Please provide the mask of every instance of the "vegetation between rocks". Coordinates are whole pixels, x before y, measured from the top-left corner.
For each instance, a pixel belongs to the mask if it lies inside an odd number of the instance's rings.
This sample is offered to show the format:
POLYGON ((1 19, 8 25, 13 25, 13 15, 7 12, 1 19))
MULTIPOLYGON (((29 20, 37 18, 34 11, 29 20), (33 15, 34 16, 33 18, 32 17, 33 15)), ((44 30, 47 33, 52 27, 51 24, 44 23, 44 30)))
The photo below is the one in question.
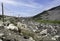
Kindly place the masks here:
POLYGON ((56 24, 54 23, 60 24, 60 21, 54 20, 55 21, 51 20, 35 20, 36 22, 45 23, 53 23, 56 24))

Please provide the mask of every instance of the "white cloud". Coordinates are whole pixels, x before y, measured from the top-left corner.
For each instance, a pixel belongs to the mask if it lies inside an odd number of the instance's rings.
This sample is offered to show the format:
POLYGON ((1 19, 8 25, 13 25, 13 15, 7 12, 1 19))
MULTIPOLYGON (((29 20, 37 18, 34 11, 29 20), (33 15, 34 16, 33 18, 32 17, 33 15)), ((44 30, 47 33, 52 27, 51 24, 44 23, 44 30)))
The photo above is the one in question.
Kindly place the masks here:
POLYGON ((0 0, 0 2, 2 2, 6 4, 10 4, 16 6, 24 6, 34 8, 39 8, 44 7, 42 5, 32 2, 33 0, 30 1, 30 5, 29 3, 25 3, 21 1, 22 2, 17 2, 13 0, 0 0))
MULTIPOLYGON (((22 6, 20 7, 25 7, 23 6, 28 7, 36 10, 29 10, 30 12, 35 14, 36 11, 36 14, 41 12, 42 11, 47 10, 53 7, 60 5, 60 0, 55 0, 49 3, 45 6, 43 5, 45 4, 42 4, 34 2, 34 0, 29 0, 29 4, 28 2, 23 2, 22 0, 18 2, 19 1, 11 0, 0 0, 0 4, 2 2, 5 4, 7 4, 19 7, 22 6)), ((28 16, 31 14, 29 12, 29 15, 28 12, 23 12, 25 13, 19 12, 22 16, 24 16, 22 14, 26 15, 27 16, 28 13, 28 16)), ((11 14, 12 16, 12 13, 8 12, 8 11, 7 9, 5 13, 11 14)), ((13 11, 16 15, 18 12, 16 12, 13 11)), ((1 9, 1 6, 0 8, 1 9)), ((0 11, 1 13, 1 10, 0 11)))
POLYGON ((9 4, 13 5, 17 4, 15 1, 11 0, 0 0, 1 4, 3 2, 5 4, 9 4))
MULTIPOLYGON (((40 9, 43 8, 43 5, 33 2, 34 0, 30 0, 29 2, 31 3, 27 3, 20 1, 18 2, 13 0, 0 0, 0 2, 3 2, 4 4, 10 4, 11 5, 19 7, 19 6, 26 6, 26 7, 32 8, 32 9, 40 9)), ((11 13, 7 9, 5 9, 5 15, 7 12, 9 14, 11 13)), ((23 13, 23 14, 26 14, 26 12, 23 13)), ((18 13, 16 12, 15 14, 18 13)), ((30 11, 32 11, 31 9, 30 11)), ((13 11, 14 12, 14 11, 13 11)), ((34 11, 33 12, 34 12, 34 11)), ((22 13, 21 13, 22 14, 22 13)))
POLYGON ((40 8, 44 6, 39 4, 32 2, 34 3, 27 3, 19 2, 15 2, 18 3, 14 5, 19 6, 24 6, 34 8, 40 8))

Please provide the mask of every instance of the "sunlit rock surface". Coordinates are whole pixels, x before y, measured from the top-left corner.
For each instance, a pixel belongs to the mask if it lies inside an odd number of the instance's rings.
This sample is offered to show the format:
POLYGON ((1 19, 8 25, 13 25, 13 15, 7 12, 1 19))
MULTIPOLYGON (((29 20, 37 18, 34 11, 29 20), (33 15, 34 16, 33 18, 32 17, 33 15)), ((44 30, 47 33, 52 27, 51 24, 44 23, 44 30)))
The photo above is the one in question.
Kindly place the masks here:
POLYGON ((14 26, 14 24, 8 24, 10 25, 5 28, 13 30, 15 30, 13 29, 18 30, 18 27, 14 26))
POLYGON ((4 25, 2 21, 0 21, 0 40, 3 41, 60 41, 59 38, 60 40, 60 24, 56 24, 48 23, 40 23, 30 20, 29 21, 25 19, 21 20, 17 18, 14 18, 10 17, 10 20, 8 17, 7 20, 4 21, 4 25), (16 21, 16 19, 17 19, 17 20, 16 21))

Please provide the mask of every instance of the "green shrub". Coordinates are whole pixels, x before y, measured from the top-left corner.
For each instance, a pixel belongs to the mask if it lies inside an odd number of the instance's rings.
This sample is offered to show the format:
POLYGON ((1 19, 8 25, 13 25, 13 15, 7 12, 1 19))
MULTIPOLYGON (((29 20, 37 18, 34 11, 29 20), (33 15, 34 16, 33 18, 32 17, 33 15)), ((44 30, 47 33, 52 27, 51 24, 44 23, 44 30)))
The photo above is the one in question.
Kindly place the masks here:
POLYGON ((55 21, 49 20, 35 20, 36 22, 45 23, 53 23, 56 24, 54 23, 60 24, 60 21, 54 20, 55 21))
POLYGON ((21 33, 23 33, 23 36, 28 36, 32 37, 35 41, 39 41, 41 39, 36 36, 39 36, 35 33, 27 30, 21 30, 21 33))

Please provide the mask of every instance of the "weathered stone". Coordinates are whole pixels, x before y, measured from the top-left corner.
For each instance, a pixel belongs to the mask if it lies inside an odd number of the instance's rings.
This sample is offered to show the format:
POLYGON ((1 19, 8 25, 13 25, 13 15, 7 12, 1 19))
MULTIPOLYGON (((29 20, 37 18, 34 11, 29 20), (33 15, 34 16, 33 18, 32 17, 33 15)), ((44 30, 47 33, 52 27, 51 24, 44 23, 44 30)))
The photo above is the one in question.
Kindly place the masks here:
POLYGON ((47 29, 43 30, 39 33, 42 34, 47 34, 47 29))
POLYGON ((7 29, 16 30, 18 31, 18 27, 17 27, 12 24, 10 24, 7 28, 7 29))
POLYGON ((4 33, 0 33, 0 37, 4 35, 4 33))
POLYGON ((0 41, 4 41, 2 40, 0 39, 0 41))

